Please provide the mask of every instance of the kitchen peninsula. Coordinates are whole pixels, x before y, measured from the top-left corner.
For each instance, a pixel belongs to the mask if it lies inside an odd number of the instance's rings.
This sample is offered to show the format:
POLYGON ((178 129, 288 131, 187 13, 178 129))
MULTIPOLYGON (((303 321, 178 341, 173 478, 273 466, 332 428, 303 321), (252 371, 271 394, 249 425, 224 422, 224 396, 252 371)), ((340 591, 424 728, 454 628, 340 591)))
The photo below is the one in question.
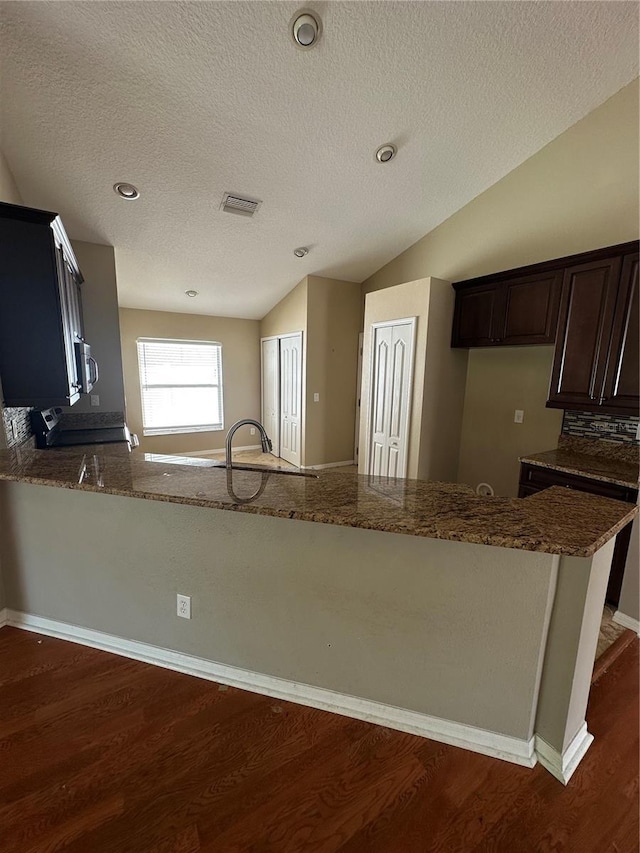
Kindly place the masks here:
POLYGON ((223 469, 116 453, 99 448, 90 466, 81 448, 57 451, 17 450, 0 452, 1 567, 4 583, 6 621, 282 698, 381 723, 529 766, 539 762, 566 783, 592 740, 586 729, 585 714, 600 619, 616 533, 638 512, 636 506, 554 487, 524 500, 478 497, 467 486, 334 473, 311 477, 223 469), (189 622, 175 616, 176 593, 192 596, 194 617, 189 622))

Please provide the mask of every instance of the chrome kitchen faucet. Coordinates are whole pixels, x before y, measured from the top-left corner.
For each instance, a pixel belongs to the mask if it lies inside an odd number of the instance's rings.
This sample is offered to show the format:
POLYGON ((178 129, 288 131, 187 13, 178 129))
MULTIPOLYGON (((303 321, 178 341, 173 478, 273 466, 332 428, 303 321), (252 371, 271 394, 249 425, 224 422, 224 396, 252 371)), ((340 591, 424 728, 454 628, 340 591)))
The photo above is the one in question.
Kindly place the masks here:
POLYGON ((238 421, 231 426, 226 437, 226 469, 232 469, 232 442, 233 436, 238 428, 245 425, 255 426, 259 431, 261 436, 262 452, 267 453, 272 450, 272 443, 268 436, 264 427, 260 422, 252 419, 244 419, 238 421))

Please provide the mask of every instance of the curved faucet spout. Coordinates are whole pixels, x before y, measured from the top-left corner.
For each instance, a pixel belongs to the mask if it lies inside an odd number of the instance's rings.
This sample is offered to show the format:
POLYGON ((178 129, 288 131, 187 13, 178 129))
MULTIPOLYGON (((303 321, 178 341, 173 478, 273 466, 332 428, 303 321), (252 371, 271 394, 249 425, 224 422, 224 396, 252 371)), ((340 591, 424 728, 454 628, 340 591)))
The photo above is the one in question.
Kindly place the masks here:
POLYGON ((246 425, 254 426, 260 431, 262 450, 265 453, 272 451, 272 443, 268 436, 264 427, 261 423, 253 419, 242 419, 233 424, 230 428, 226 436, 225 449, 226 469, 232 469, 232 438, 239 427, 246 425))

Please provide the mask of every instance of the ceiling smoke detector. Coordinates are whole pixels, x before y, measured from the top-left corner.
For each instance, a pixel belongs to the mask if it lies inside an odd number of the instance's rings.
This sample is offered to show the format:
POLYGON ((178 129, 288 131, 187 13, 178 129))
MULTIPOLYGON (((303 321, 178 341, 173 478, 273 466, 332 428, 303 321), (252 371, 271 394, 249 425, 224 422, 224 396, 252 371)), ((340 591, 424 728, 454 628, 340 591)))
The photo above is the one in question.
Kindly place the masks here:
POLYGON ((185 293, 188 297, 193 298, 194 298, 198 295, 198 291, 191 289, 190 290, 186 290, 185 293))
POLYGON ((375 157, 378 162, 382 163, 386 163, 390 161, 395 157, 397 150, 395 146, 391 143, 387 143, 379 147, 375 153, 375 157))
POLYGON ((235 214, 250 217, 254 215, 262 204, 261 201, 247 197, 243 197, 237 194, 228 192, 224 194, 220 207, 223 212, 235 214))
POLYGON ((309 252, 309 249, 306 247, 299 247, 295 249, 294 248, 293 254, 298 258, 302 258, 306 256, 309 252))
POLYGON ((126 200, 134 200, 140 197, 140 193, 135 186, 127 182, 118 182, 112 186, 117 195, 126 200))
POLYGON ((304 49, 309 49, 315 46, 319 40, 322 30, 322 25, 321 20, 317 13, 306 9, 298 11, 293 17, 290 25, 291 35, 297 47, 304 49))

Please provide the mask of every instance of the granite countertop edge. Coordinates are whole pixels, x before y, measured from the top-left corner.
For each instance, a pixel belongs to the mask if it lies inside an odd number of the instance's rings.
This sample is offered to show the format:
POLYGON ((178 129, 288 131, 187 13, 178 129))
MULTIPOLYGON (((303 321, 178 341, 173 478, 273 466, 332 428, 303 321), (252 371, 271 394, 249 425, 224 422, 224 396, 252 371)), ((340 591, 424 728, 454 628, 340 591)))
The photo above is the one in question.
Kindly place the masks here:
MULTIPOLYGON (((574 464, 570 463, 554 461, 544 458, 547 453, 555 453, 559 451, 549 451, 538 454, 532 454, 519 457, 519 462, 525 464, 557 471, 598 481, 605 482, 637 490, 639 486, 638 480, 590 470, 586 467, 580 467, 579 463, 574 464)), ((602 464, 601 457, 590 457, 595 459, 602 464)))
MULTIPOLYGON (((441 519, 442 527, 438 528, 438 518, 421 528, 420 524, 391 520, 388 516, 383 521, 361 515, 356 517, 345 508, 341 510, 281 508, 259 504, 226 502, 203 496, 148 492, 141 489, 99 485, 12 472, 0 471, 0 480, 63 488, 76 491, 82 491, 251 514, 284 519, 296 520, 449 541, 552 554, 560 556, 590 557, 623 528, 638 512, 637 506, 603 498, 597 498, 629 511, 598 535, 592 535, 589 542, 582 545, 561 540, 561 534, 555 542, 549 531, 540 530, 526 535, 466 529, 462 518, 462 528, 455 530, 451 525, 452 519, 450 515, 441 519)), ((498 498, 514 511, 515 521, 520 521, 518 515, 526 501, 530 508, 535 500, 537 512, 541 509, 546 516, 546 504, 551 519, 556 510, 553 504, 554 497, 564 501, 567 492, 560 487, 552 487, 527 500, 498 498)), ((532 522, 526 511, 522 518, 523 526, 530 526, 532 522)), ((466 487, 458 486, 463 492, 466 487)), ((492 522, 488 517, 487 526, 492 522)))

